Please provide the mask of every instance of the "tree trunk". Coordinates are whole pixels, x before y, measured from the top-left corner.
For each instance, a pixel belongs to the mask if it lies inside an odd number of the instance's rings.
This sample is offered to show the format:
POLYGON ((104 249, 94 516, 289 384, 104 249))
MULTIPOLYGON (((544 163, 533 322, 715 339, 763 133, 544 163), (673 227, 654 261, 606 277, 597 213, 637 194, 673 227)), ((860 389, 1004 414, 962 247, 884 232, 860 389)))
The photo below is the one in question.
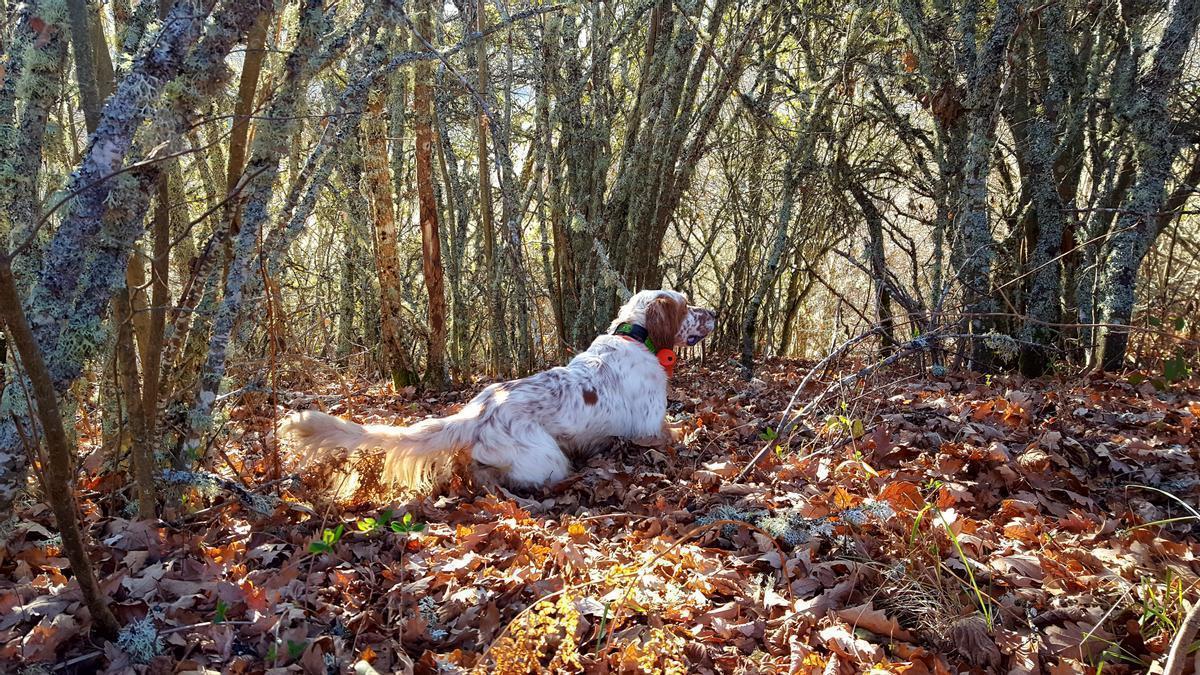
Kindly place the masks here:
POLYGON ((204 432, 210 424, 218 392, 226 371, 226 354, 234 325, 240 313, 245 291, 254 288, 254 280, 259 277, 252 268, 253 255, 270 214, 270 204, 279 170, 279 157, 286 155, 297 122, 295 113, 303 90, 317 64, 308 56, 316 50, 324 17, 323 4, 320 0, 306 0, 302 7, 297 41, 285 62, 284 84, 268 108, 263 130, 255 136, 248 167, 251 178, 245 180, 243 222, 236 235, 232 235, 231 257, 224 283, 224 293, 213 317, 207 353, 200 375, 200 387, 190 412, 178 461, 182 464, 196 460, 204 432))
MULTIPOLYGON (((56 105, 66 54, 66 45, 59 27, 47 29, 45 41, 31 25, 41 4, 31 3, 13 31, 14 49, 5 50, 17 57, 8 66, 16 80, 11 98, 15 115, 17 101, 23 99, 26 104, 19 110, 14 129, 7 133, 0 160, 0 235, 5 238, 4 244, 21 245, 32 236, 28 250, 14 259, 13 266, 19 289, 24 290, 31 284, 39 266, 42 238, 33 234, 38 215, 38 184, 42 169, 43 147, 50 112, 56 105)), ((0 450, 0 466, 6 463, 0 450)), ((5 500, 0 493, 0 506, 5 500)))
POLYGON ((250 125, 250 117, 253 112, 258 82, 266 53, 265 44, 271 17, 271 12, 263 12, 247 34, 244 64, 241 73, 231 129, 226 177, 226 185, 232 187, 236 185, 244 168, 250 125))
POLYGON ((766 264, 766 269, 762 272, 758 285, 747 306, 741 325, 741 344, 740 363, 743 369, 743 377, 748 380, 753 377, 754 357, 757 343, 756 334, 760 310, 778 275, 778 269, 789 241, 788 232, 791 224, 795 195, 799 181, 799 160, 811 146, 811 140, 806 134, 800 133, 795 146, 784 168, 784 178, 776 226, 766 264))
POLYGON ((81 102, 89 135, 95 130, 99 122, 99 113, 101 105, 101 96, 98 88, 92 36, 89 23, 89 10, 85 0, 68 0, 67 4, 77 83, 79 88, 81 102))
MULTIPOLYGON (((433 66, 428 62, 423 62, 415 69, 414 98, 414 118, 416 145, 416 176, 422 248, 423 273, 429 300, 428 314, 429 330, 428 356, 424 380, 436 389, 446 384, 446 307, 440 247, 438 213, 434 190, 433 158, 432 97, 433 66)), ((432 0, 421 0, 417 5, 415 27, 417 32, 427 40, 432 42, 433 10, 432 0)))
MULTIPOLYGON (((45 467, 45 491, 61 536, 62 544, 91 615, 101 634, 110 639, 115 638, 120 627, 109 606, 109 600, 99 585, 87 553, 85 537, 78 524, 73 467, 73 451, 63 424, 54 383, 24 312, 8 258, 6 254, 0 258, 0 315, 8 329, 29 379, 46 448, 45 467)), ((34 431, 32 426, 22 425, 21 438, 28 443, 27 433, 34 431)))
MULTIPOLYGON (((827 114, 826 108, 833 89, 834 80, 827 78, 826 83, 809 104, 803 124, 796 135, 795 145, 789 154, 782 172, 783 178, 775 228, 766 262, 766 269, 760 274, 757 285, 745 307, 740 326, 741 353, 740 358, 744 377, 748 380, 753 377, 754 356, 757 345, 757 331, 760 311, 777 279, 780 264, 788 245, 793 210, 804 167, 812 161, 817 145, 818 131, 823 124, 827 114)), ((848 34, 855 33, 852 27, 848 34)))
POLYGON ((877 323, 881 331, 882 341, 879 357, 886 358, 893 353, 897 344, 895 336, 891 297, 887 280, 887 267, 884 253, 883 228, 883 217, 863 187, 856 182, 850 181, 848 187, 864 216, 868 231, 868 250, 877 323))
POLYGON ((1035 378, 1046 372, 1051 364, 1050 350, 1057 342, 1062 311, 1061 284, 1063 264, 1060 257, 1066 222, 1055 153, 1059 144, 1058 123, 1063 116, 1072 77, 1072 56, 1068 40, 1065 9, 1060 5, 1050 5, 1039 16, 1040 25, 1035 38, 1036 53, 1044 54, 1046 75, 1041 78, 1045 84, 1040 96, 1042 111, 1028 125, 1026 136, 1029 177, 1027 186, 1035 213, 1036 231, 1028 273, 1032 275, 1026 305, 1026 314, 1020 358, 1021 372, 1035 378))
POLYGON ((470 291, 465 275, 469 268, 467 256, 469 245, 469 184, 460 171, 460 161, 450 137, 451 101, 454 97, 454 89, 443 84, 444 72, 439 72, 438 92, 434 99, 435 125, 439 165, 445 190, 446 216, 442 230, 445 249, 449 257, 445 268, 451 297, 450 357, 452 379, 465 380, 469 378, 469 355, 470 329, 473 323, 468 316, 467 295, 470 291))
MULTIPOLYGON (((995 246, 991 230, 987 199, 994 135, 1000 99, 1002 66, 1008 50, 1008 44, 1018 25, 1017 0, 999 0, 992 29, 980 52, 975 57, 967 88, 968 133, 964 163, 964 176, 961 193, 962 208, 956 219, 958 232, 952 256, 963 290, 964 310, 967 315, 968 333, 979 334, 985 332, 984 315, 993 310, 990 285, 995 246)), ((990 365, 983 339, 972 342, 972 368, 979 368, 990 365)), ((973 34, 974 16, 964 16, 965 30, 973 34)))
POLYGON ((1100 351, 1097 340, 1099 333, 1093 325, 1097 320, 1101 298, 1097 297, 1105 248, 1102 241, 1091 241, 1108 232, 1115 217, 1114 211, 1123 201, 1134 179, 1135 171, 1132 156, 1113 159, 1102 183, 1098 182, 1097 187, 1104 185, 1103 195, 1094 202, 1100 207, 1089 215, 1086 226, 1078 233, 1076 243, 1083 246, 1074 292, 1077 311, 1077 319, 1081 327, 1079 336, 1088 368, 1096 366, 1100 351))
POLYGON ((154 482, 154 455, 150 443, 147 420, 138 375, 133 329, 133 307, 128 289, 117 291, 113 301, 113 320, 117 329, 116 351, 118 378, 125 406, 131 441, 131 461, 137 493, 139 518, 147 521, 156 517, 156 492, 154 482))
MULTIPOLYGON (((495 251, 495 229, 488 144, 488 127, 487 112, 481 105, 477 118, 479 203, 480 201, 480 224, 484 237, 485 272, 487 276, 487 304, 489 312, 489 326, 491 338, 491 375, 496 376, 512 372, 510 350, 505 331, 504 304, 500 288, 500 274, 495 251)), ((490 89, 486 42, 481 40, 476 45, 476 57, 478 72, 477 92, 485 101, 490 100, 490 89)), ((485 23, 486 5, 484 0, 476 0, 475 11, 476 30, 483 30, 485 23)))
POLYGON ((1055 138, 1051 124, 1045 118, 1033 121, 1029 130, 1030 150, 1030 186, 1036 219, 1036 236, 1029 264, 1032 281, 1027 299, 1025 324, 1022 333, 1023 340, 1038 346, 1022 345, 1020 357, 1020 369, 1025 375, 1033 377, 1042 375, 1050 365, 1048 349, 1056 342, 1061 314, 1061 262, 1055 260, 1060 250, 1064 227, 1063 207, 1053 170, 1055 138))
POLYGON ((1123 366, 1129 337, 1128 326, 1131 322, 1136 296, 1137 276, 1141 263, 1160 231, 1158 213, 1163 205, 1166 184, 1179 143, 1172 133, 1168 104, 1180 78, 1185 56, 1195 35, 1200 17, 1200 0, 1177 0, 1149 70, 1139 83, 1127 111, 1138 159, 1137 177, 1116 224, 1116 233, 1110 241, 1110 251, 1100 288, 1103 298, 1104 323, 1110 325, 1101 329, 1099 362, 1105 370, 1117 370, 1123 366))
POLYGON ((365 170, 365 183, 370 200, 374 225, 375 263, 379 286, 381 333, 383 352, 383 363, 397 391, 418 382, 418 375, 410 362, 402 324, 401 276, 399 266, 398 241, 391 175, 388 162, 387 125, 384 115, 385 91, 371 93, 367 117, 363 123, 363 158, 365 170))
MULTIPOLYGON (((151 276, 151 300, 147 344, 143 366, 142 402, 146 428, 155 430, 160 382, 160 372, 164 346, 166 314, 170 298, 169 282, 171 237, 172 229, 170 202, 171 195, 169 175, 165 174, 158 181, 153 228, 153 251, 150 268, 151 276)), ((148 435, 149 442, 154 443, 155 439, 148 435)))

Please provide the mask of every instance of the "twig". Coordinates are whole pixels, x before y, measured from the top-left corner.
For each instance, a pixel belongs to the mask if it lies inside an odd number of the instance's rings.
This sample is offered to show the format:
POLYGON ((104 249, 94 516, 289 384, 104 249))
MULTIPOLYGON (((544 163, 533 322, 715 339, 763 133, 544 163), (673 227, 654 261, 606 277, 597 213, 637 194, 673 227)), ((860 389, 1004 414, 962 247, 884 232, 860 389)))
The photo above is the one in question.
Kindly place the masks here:
MULTIPOLYGON (((204 509, 183 515, 170 524, 177 527, 184 525, 193 521, 202 519, 219 510, 236 502, 240 504, 241 500, 236 497, 224 496, 214 504, 204 509)), ((299 475, 294 474, 258 484, 257 487, 261 490, 286 482, 299 480, 299 475)))
POLYGON ((1181 675, 1185 661, 1189 653, 1188 648, 1200 629, 1200 599, 1191 608, 1173 642, 1164 669, 1164 675, 1181 675))
POLYGON ((197 484, 197 479, 204 481, 235 495, 243 506, 253 512, 259 512, 255 503, 255 497, 261 497, 240 484, 213 473, 198 470, 193 471, 165 469, 158 474, 159 479, 169 484, 188 486, 197 484))
MULTIPOLYGON (((172 634, 190 629, 194 629, 216 625, 253 625, 253 621, 236 620, 234 621, 226 621, 220 622, 210 621, 169 628, 158 632, 159 636, 172 634)), ((58 671, 67 669, 75 665, 103 656, 105 652, 97 650, 98 651, 92 651, 54 665, 51 671, 58 671)))
MULTIPOLYGON (((738 482, 761 461, 775 444, 776 439, 785 435, 793 423, 788 418, 799 395, 808 384, 814 375, 835 358, 839 357, 855 345, 880 331, 880 327, 876 326, 870 330, 848 340, 833 350, 823 359, 810 369, 792 395, 781 417, 780 425, 775 438, 766 443, 762 449, 747 463, 735 478, 733 482, 738 482)), ((799 419, 801 415, 797 415, 795 419, 799 419)))

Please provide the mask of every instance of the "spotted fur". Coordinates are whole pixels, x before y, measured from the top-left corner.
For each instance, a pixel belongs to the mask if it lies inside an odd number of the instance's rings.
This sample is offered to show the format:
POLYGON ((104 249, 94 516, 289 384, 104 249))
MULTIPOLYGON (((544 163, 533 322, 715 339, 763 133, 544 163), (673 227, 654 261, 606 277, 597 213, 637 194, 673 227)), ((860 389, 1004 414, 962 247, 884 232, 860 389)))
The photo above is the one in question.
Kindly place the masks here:
MULTIPOLYGON (((437 485, 447 474, 457 453, 467 451, 476 465, 516 487, 533 487, 565 479, 570 467, 569 457, 590 454, 610 445, 616 438, 648 443, 664 441, 667 377, 656 356, 641 343, 607 333, 596 338, 587 351, 580 353, 566 366, 553 368, 526 378, 491 385, 474 397, 461 411, 447 417, 425 420, 410 426, 361 425, 315 411, 298 412, 283 420, 278 434, 298 447, 305 461, 329 457, 343 451, 384 450, 383 481, 423 492, 437 485)), ((688 305, 685 296, 671 290, 637 292, 620 310, 609 331, 626 322, 645 325, 657 349, 696 344, 715 328, 715 312, 688 305)))

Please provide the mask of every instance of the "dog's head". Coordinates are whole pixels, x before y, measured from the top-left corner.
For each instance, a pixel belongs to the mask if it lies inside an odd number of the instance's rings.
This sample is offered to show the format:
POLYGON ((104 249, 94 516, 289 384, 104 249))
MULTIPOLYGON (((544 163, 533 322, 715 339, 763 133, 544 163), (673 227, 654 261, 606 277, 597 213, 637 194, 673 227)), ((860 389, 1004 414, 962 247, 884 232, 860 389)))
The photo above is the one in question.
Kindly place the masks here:
POLYGON ((669 348, 695 345, 715 329, 716 314, 712 310, 689 305, 686 296, 679 292, 668 290, 646 290, 633 295, 621 308, 616 319, 609 328, 610 332, 624 322, 644 326, 656 348, 669 348))

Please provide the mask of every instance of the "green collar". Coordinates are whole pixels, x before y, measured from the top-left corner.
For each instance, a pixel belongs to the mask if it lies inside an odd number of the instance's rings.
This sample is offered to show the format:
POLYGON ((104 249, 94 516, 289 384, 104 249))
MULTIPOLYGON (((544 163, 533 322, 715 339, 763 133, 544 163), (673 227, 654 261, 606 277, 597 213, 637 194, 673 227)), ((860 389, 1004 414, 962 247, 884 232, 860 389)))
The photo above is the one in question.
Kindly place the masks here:
POLYGON ((652 354, 657 354, 657 350, 649 336, 648 330, 643 326, 626 322, 619 325, 613 330, 612 334, 627 337, 635 341, 643 343, 652 354))

